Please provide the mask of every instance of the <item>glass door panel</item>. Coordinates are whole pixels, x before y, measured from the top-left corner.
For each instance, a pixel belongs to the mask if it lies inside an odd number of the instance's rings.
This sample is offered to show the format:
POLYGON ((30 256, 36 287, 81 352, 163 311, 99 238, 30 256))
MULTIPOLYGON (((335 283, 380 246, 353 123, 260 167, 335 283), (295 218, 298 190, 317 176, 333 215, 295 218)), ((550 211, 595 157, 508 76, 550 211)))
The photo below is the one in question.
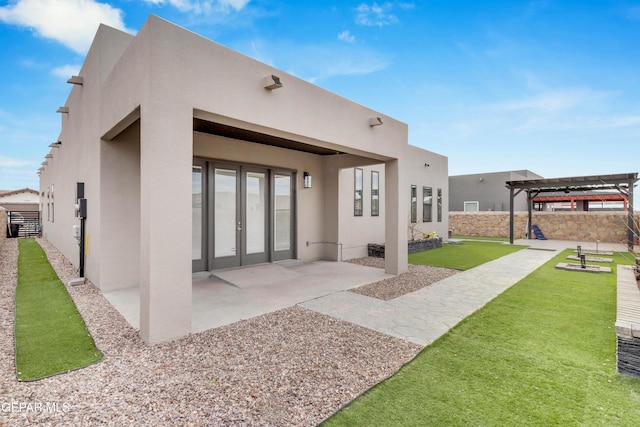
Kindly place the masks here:
POLYGON ((274 251, 290 250, 291 246, 291 177, 287 175, 274 174, 274 187, 275 191, 274 200, 274 251))
POLYGON ((272 225, 271 234, 273 243, 272 246, 272 261, 275 261, 294 258, 294 231, 295 221, 294 208, 295 204, 294 197, 294 191, 295 175, 289 172, 282 172, 278 171, 273 173, 272 185, 273 191, 271 214, 272 216, 272 225))
POLYGON ((203 184, 203 170, 202 166, 193 166, 192 169, 192 271, 201 271, 205 269, 204 261, 205 259, 203 247, 205 242, 204 235, 204 224, 203 219, 205 218, 203 204, 204 199, 203 184))
POLYGON ((232 169, 215 168, 214 177, 214 258, 228 257, 237 255, 237 232, 240 224, 237 224, 237 171, 232 169))
POLYGON ((265 252, 266 220, 266 173, 248 171, 245 176, 246 181, 245 186, 245 228, 245 254, 257 254, 265 252))

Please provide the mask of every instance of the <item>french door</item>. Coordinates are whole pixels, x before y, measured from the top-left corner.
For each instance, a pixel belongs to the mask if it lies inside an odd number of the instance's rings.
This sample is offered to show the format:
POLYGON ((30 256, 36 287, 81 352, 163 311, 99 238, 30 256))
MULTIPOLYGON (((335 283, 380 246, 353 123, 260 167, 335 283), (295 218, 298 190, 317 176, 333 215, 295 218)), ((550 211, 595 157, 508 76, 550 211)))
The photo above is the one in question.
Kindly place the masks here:
POLYGON ((193 271, 200 271, 254 264, 291 258, 294 256, 293 234, 294 226, 294 173, 261 167, 221 163, 210 161, 195 161, 193 168, 192 194, 193 198, 193 220, 192 251, 193 271))

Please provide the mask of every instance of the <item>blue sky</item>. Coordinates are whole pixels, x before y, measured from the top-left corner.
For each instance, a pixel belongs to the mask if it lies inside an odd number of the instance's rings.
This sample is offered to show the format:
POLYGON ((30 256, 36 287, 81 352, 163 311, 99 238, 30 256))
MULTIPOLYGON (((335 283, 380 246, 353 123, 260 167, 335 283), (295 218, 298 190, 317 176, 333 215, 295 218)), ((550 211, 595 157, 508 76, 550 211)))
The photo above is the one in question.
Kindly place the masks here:
POLYGON ((0 0, 0 189, 38 188, 37 169, 60 131, 60 118, 55 109, 64 104, 71 87, 65 81, 78 71, 100 21, 135 34, 151 13, 408 124, 410 143, 449 157, 449 175, 528 169, 547 178, 634 172, 640 170, 640 1, 594 0, 471 1, 454 0, 412 1, 340 1, 318 2, 254 0, 0 0))

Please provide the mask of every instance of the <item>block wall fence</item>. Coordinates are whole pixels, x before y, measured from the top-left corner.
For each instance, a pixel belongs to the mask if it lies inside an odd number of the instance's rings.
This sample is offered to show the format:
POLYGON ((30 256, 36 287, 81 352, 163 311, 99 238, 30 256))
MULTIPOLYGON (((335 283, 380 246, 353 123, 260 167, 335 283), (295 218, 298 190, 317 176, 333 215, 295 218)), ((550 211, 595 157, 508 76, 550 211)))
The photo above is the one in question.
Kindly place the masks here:
MULTIPOLYGON (((545 236, 550 239, 577 241, 596 241, 625 244, 627 240, 627 212, 617 211, 619 212, 533 212, 532 223, 538 225, 545 236)), ((509 229, 510 217, 509 212, 449 212, 449 229, 453 235, 509 237, 509 229)), ((527 212, 515 212, 514 238, 518 239, 525 237, 528 216, 527 212)), ((634 212, 635 223, 638 224, 639 212, 634 212)))
POLYGON ((7 231, 6 233, 7 227, 7 210, 2 207, 0 207, 0 225, 3 225, 0 229, 0 246, 1 248, 4 243, 6 238, 7 231))

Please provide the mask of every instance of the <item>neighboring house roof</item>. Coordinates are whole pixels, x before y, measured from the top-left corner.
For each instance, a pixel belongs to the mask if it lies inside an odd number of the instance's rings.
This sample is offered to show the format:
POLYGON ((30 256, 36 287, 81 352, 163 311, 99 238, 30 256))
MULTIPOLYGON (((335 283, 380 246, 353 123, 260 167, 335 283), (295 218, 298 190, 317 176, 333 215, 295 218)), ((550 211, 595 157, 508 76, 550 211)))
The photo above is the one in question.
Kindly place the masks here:
POLYGON ((0 206, 1 206, 10 211, 39 211, 39 191, 28 188, 24 188, 17 190, 0 190, 0 206))
POLYGON ((450 178, 458 178, 462 179, 467 178, 471 178, 485 175, 486 176, 504 176, 509 175, 512 181, 519 178, 522 179, 540 179, 544 177, 535 173, 527 169, 522 170, 517 170, 501 171, 487 172, 466 174, 454 175, 450 175, 450 178))
POLYGON ((28 188, 22 188, 24 189, 14 190, 0 190, 0 197, 4 197, 16 194, 24 193, 26 192, 31 193, 37 195, 39 195, 39 191, 28 188))

